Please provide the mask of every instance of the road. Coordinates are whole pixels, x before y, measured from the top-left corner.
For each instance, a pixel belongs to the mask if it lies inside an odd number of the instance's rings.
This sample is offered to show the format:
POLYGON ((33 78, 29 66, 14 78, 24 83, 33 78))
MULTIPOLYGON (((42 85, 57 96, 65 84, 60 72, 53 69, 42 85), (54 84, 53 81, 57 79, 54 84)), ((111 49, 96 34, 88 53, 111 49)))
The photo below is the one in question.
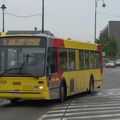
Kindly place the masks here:
POLYGON ((55 101, 50 102, 44 101, 23 101, 19 102, 16 104, 11 104, 8 100, 0 101, 0 120, 115 120, 113 119, 118 120, 120 119, 120 93, 120 80, 119 76, 120 72, 120 68, 118 67, 116 68, 109 68, 104 70, 104 82, 102 87, 94 92, 92 95, 86 95, 82 94, 68 98, 64 103, 59 103, 55 101))

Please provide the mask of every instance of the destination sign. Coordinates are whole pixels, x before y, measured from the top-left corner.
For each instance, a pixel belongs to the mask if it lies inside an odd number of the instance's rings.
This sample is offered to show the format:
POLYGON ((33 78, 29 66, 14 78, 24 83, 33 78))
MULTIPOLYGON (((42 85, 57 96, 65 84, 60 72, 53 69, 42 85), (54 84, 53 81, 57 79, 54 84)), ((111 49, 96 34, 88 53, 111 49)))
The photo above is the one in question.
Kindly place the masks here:
POLYGON ((0 41, 1 45, 4 46, 42 46, 40 45, 44 46, 43 45, 45 46, 45 37, 43 40, 43 38, 29 37, 18 37, 20 38, 16 37, 12 37, 10 38, 2 38, 0 41))

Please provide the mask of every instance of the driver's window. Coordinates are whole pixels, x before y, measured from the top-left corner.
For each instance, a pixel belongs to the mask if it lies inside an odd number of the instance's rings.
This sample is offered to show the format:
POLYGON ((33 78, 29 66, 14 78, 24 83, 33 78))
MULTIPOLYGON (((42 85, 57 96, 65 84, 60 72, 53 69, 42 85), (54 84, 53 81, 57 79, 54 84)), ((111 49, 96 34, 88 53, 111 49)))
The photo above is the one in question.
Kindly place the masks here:
POLYGON ((5 50, 2 49, 0 53, 0 71, 4 71, 5 67, 5 61, 6 63, 5 58, 5 50))
POLYGON ((55 48, 49 48, 48 51, 48 57, 47 59, 48 69, 52 70, 51 71, 51 73, 53 73, 57 72, 57 49, 55 48))

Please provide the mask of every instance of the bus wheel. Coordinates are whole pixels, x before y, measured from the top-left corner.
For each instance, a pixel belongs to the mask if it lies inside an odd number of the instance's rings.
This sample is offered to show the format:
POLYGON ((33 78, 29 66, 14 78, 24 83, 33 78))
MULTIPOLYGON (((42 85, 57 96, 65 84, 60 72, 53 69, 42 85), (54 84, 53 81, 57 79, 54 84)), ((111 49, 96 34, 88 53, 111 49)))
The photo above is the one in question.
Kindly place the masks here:
POLYGON ((18 102, 18 100, 12 99, 10 99, 10 102, 14 104, 18 102))
POLYGON ((60 102, 64 102, 65 98, 65 87, 63 83, 62 83, 60 87, 60 102))
POLYGON ((94 91, 94 79, 92 78, 90 79, 89 88, 89 92, 91 95, 94 91))

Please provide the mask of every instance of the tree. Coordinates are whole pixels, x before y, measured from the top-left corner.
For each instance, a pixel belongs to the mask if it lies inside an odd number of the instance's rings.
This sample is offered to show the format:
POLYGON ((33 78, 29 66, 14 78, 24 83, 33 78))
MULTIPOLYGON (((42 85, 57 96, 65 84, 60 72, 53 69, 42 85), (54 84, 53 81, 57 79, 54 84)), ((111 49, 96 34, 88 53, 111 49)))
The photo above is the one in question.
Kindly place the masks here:
POLYGON ((115 59, 118 53, 117 40, 113 37, 108 37, 106 38, 105 38, 97 40, 97 44, 98 43, 103 45, 106 56, 106 58, 113 59, 115 59))

